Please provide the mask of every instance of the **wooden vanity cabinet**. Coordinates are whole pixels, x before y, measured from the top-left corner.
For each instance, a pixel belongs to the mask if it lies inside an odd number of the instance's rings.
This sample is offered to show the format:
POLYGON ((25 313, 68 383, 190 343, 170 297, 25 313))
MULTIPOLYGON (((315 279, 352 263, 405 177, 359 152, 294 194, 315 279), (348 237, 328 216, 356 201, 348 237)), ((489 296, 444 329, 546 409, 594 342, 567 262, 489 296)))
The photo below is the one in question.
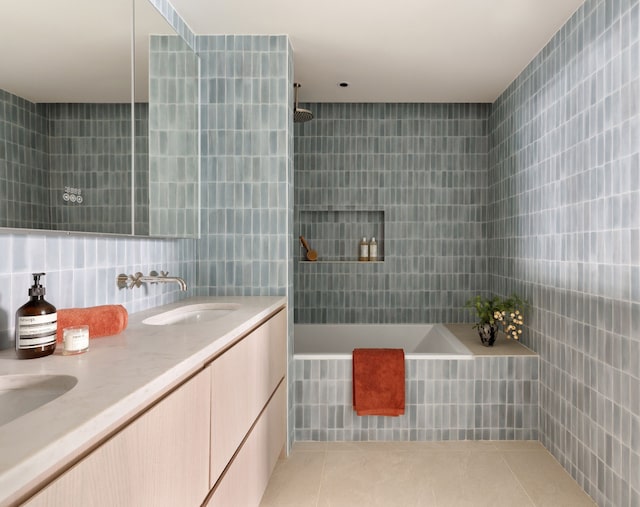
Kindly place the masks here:
POLYGON ((24 505, 31 507, 100 507, 131 506, 142 507, 257 506, 286 440, 286 310, 281 310, 215 358, 205 368, 147 410, 28 500, 24 505))
POLYGON ((140 416, 47 486, 24 504, 29 507, 88 507, 141 506, 167 507, 184 506, 200 506, 209 491, 208 463, 210 374, 209 370, 205 369, 182 385, 140 416))

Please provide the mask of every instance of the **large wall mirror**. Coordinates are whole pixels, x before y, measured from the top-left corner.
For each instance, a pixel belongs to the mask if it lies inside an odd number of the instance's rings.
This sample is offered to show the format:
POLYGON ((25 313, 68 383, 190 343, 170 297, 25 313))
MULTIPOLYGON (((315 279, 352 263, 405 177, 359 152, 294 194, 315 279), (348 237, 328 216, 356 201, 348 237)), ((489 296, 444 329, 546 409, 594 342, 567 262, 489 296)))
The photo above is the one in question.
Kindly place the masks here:
POLYGON ((60 2, 33 0, 26 2, 2 0, 3 29, 0 33, 0 211, 0 227, 168 237, 197 237, 199 228, 198 57, 147 0, 64 0, 60 2))

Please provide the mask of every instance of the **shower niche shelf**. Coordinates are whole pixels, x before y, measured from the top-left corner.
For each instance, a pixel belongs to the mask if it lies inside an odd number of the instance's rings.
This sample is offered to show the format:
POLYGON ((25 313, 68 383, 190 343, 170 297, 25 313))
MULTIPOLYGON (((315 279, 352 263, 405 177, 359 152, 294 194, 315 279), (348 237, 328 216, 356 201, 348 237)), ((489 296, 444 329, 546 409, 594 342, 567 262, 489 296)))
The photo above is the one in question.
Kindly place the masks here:
POLYGON ((318 252, 318 261, 306 261, 304 257, 304 249, 300 249, 300 262, 307 264, 330 263, 355 264, 379 264, 384 262, 384 240, 385 236, 384 209, 366 209, 321 207, 302 207, 299 211, 299 234, 305 237, 309 243, 311 248, 318 252), (374 261, 358 261, 359 242, 363 237, 370 238, 375 236, 378 247, 378 259, 374 261))

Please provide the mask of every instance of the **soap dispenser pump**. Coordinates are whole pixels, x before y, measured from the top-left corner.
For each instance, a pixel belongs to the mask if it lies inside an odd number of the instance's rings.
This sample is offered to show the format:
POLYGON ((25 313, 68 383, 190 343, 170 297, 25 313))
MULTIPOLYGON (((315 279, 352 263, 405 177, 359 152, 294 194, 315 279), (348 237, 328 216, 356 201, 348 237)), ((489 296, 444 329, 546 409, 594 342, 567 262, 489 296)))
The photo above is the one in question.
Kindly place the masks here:
POLYGON ((46 273, 33 273, 34 282, 29 291, 30 300, 16 311, 15 330, 15 345, 17 357, 21 359, 28 359, 46 356, 54 352, 56 345, 57 321, 57 309, 43 298, 47 290, 40 283, 40 277, 46 273))

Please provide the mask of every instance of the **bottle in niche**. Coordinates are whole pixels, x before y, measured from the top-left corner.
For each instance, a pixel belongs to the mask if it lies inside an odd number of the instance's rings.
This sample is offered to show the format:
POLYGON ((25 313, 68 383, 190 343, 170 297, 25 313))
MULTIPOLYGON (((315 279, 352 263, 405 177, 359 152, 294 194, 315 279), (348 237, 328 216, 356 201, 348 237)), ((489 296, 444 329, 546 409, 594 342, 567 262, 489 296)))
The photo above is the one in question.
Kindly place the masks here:
POLYGON ((369 245, 366 237, 363 237, 359 244, 359 255, 358 260, 361 261, 368 261, 369 259, 369 245))
POLYGON ((15 345, 17 357, 21 359, 28 359, 46 356, 53 353, 56 347, 57 319, 57 309, 43 298, 47 290, 40 283, 40 277, 46 273, 33 273, 34 281, 33 285, 29 290, 30 300, 16 311, 15 330, 15 345))
POLYGON ((370 242, 369 243, 369 261, 377 261, 378 259, 378 245, 376 241, 375 237, 372 237, 370 242))

